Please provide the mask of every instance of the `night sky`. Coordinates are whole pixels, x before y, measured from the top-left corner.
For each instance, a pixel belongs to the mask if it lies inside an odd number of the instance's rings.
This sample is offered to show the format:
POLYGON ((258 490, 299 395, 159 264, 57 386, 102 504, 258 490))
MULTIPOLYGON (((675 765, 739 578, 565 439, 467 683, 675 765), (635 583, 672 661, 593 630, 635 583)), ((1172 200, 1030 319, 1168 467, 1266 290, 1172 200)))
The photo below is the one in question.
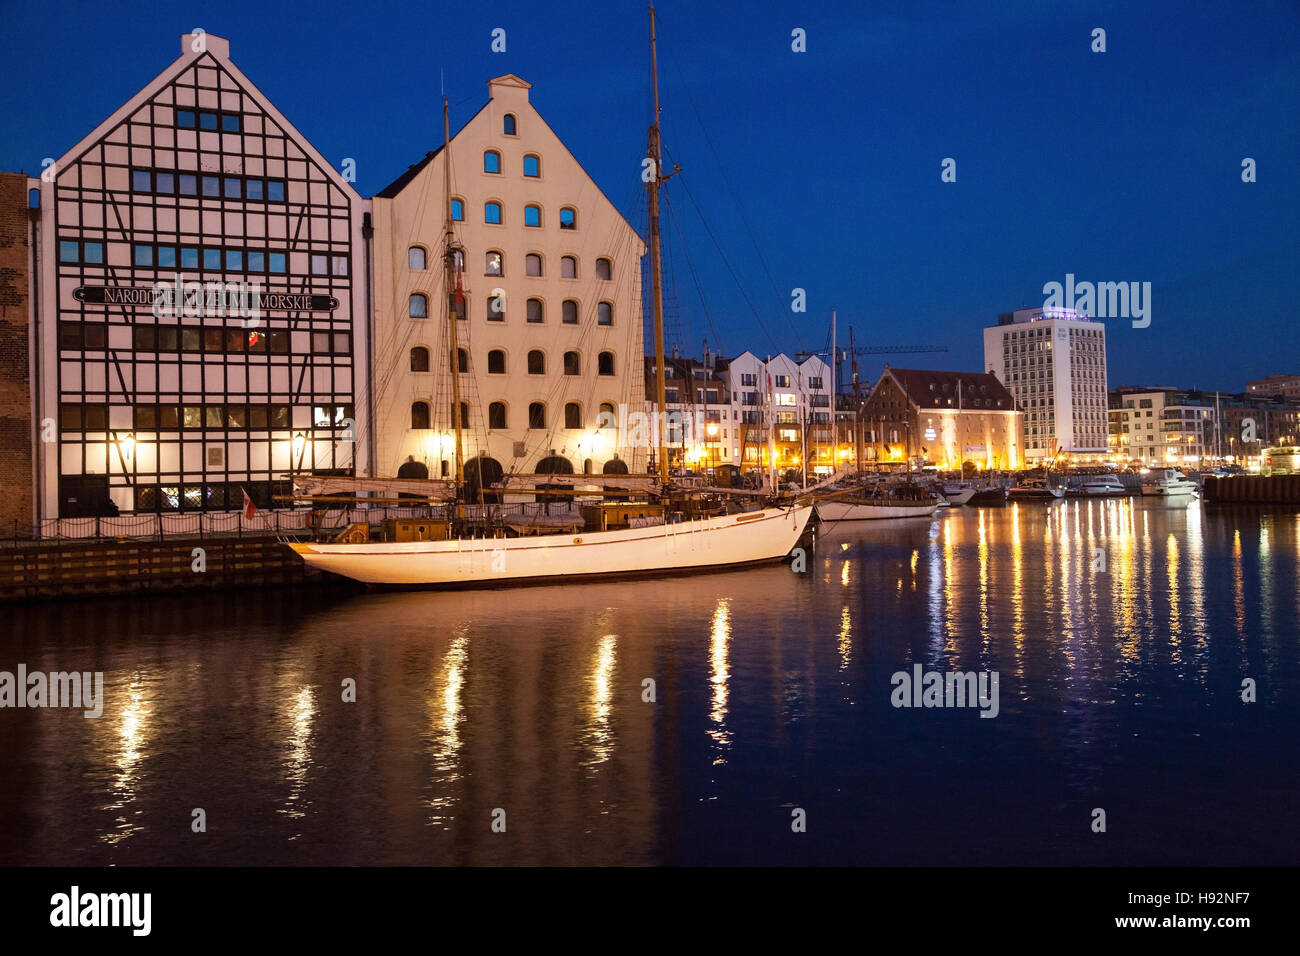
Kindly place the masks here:
MULTIPOLYGON (((1127 319, 1108 320, 1109 382, 1241 390, 1248 378, 1300 370, 1295 297, 1300 247, 1300 5, 1294 2, 841 3, 838 14, 807 3, 715 4, 669 0, 658 7, 664 140, 682 175, 668 185, 669 338, 696 354, 703 339, 725 354, 826 348, 832 308, 861 344, 946 344, 949 354, 893 357, 902 367, 982 368, 982 330, 1001 312, 1042 302, 1049 281, 1147 281, 1154 287, 1150 328, 1134 329, 1127 319), (807 292, 807 313, 791 313, 791 289, 807 292), (806 30, 807 53, 791 52, 791 30, 806 30), (941 161, 955 158, 957 182, 941 183, 941 161), (1245 157, 1256 160, 1258 182, 1241 182, 1245 157), (1106 30, 1106 53, 1090 51, 1096 27, 1106 30)), ((647 12, 641 3, 281 3, 276 0, 175 3, 21 4, 5 0, 0 41, 0 169, 39 173, 42 157, 61 155, 179 55, 179 35, 197 26, 230 39, 232 59, 329 160, 356 159, 359 191, 372 196, 440 141, 440 94, 444 80, 456 127, 483 105, 488 78, 512 72, 531 82, 533 103, 635 228, 645 231, 645 198, 639 175, 649 117, 647 12), (506 53, 491 52, 493 28, 506 30, 506 53)), ((875 380, 884 358, 863 359, 863 378, 875 380)))

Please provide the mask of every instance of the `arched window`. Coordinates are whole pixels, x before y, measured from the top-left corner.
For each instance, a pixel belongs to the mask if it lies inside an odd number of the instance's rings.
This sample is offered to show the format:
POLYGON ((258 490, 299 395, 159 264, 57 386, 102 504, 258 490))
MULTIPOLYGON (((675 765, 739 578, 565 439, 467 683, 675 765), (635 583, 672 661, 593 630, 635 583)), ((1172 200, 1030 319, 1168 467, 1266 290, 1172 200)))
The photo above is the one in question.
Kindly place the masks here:
POLYGON ((490 322, 504 322, 506 313, 506 300, 504 295, 497 295, 495 296, 489 296, 486 301, 486 320, 490 322))
POLYGON ((545 404, 540 402, 534 402, 529 404, 529 429, 544 429, 546 425, 545 404))
POLYGON ((545 375, 545 354, 540 350, 535 349, 529 351, 527 357, 527 373, 533 375, 545 375))
MULTIPOLYGON (((469 406, 467 402, 460 402, 460 427, 463 429, 469 429, 469 406)), ((449 407, 453 428, 455 424, 455 405, 453 402, 449 407)))
POLYGON ((500 153, 494 150, 486 150, 483 155, 483 171, 487 173, 499 174, 501 170, 501 158, 500 153))
POLYGON ((598 325, 603 326, 610 326, 613 324, 612 303, 603 301, 598 304, 598 325))
POLYGON ((614 367, 614 353, 609 351, 602 351, 598 357, 598 375, 605 376, 612 376, 615 374, 614 367))
POLYGON ((539 324, 544 322, 544 305, 541 299, 534 298, 529 298, 526 304, 526 320, 528 323, 539 324))
POLYGON ((500 203, 493 201, 485 202, 484 213, 484 222, 490 224, 502 224, 502 208, 500 203))
POLYGON ((506 374, 506 359, 505 352, 499 349, 495 349, 488 352, 488 374, 506 374))
POLYGON ((565 300, 562 304, 562 324, 578 324, 579 307, 577 301, 571 299, 565 300))
POLYGON ((491 250, 486 253, 485 260, 485 275, 490 276, 502 276, 504 271, 504 262, 503 253, 496 250, 491 250))
POLYGON ((526 275, 530 277, 539 277, 543 275, 543 262, 541 254, 529 253, 525 257, 526 275))
POLYGON ((459 320, 465 320, 467 315, 468 303, 468 297, 462 293, 459 297, 460 301, 457 301, 457 293, 453 291, 448 294, 448 314, 453 315, 459 320))
POLYGON ((596 278, 599 280, 610 280, 612 277, 612 264, 610 259, 602 257, 596 260, 596 278))
POLYGON ((424 248, 419 246, 411 246, 408 251, 408 265, 410 270, 424 270, 426 267, 426 252, 424 248))
POLYGON ((575 257, 571 256, 563 256, 561 260, 561 278, 577 278, 577 261, 575 257))
POLYGON ((568 402, 565 406, 565 428, 570 429, 578 429, 582 427, 581 418, 581 407, 579 403, 575 402, 568 402))
POLYGON ((430 426, 430 411, 428 403, 424 402, 414 402, 411 407, 411 429, 428 429, 430 426))
POLYGON ((501 402, 493 402, 489 404, 488 425, 488 429, 503 429, 507 428, 507 422, 506 405, 501 402))
POLYGON ((597 421, 601 424, 613 424, 617 421, 614 403, 602 402, 600 405, 600 417, 597 421))
POLYGON ((451 214, 454 221, 464 221, 464 203, 462 199, 458 198, 452 198, 450 203, 451 214))
POLYGON ((568 351, 564 353, 563 362, 564 374, 574 376, 580 375, 580 354, 576 351, 568 351))
POLYGON ((415 346, 410 351, 410 370, 413 372, 427 372, 430 370, 429 359, 429 349, 421 346, 415 346))
POLYGON ((517 128, 516 117, 512 114, 506 113, 503 118, 503 131, 504 135, 513 136, 517 134, 517 128))
POLYGON ((571 207, 562 207, 560 211, 560 228, 569 230, 576 229, 576 211, 571 207))
POLYGON ((457 351, 459 359, 459 373, 466 374, 469 370, 469 358, 468 351, 463 348, 458 348, 457 351))
POLYGON ((524 155, 523 164, 523 169, 525 177, 535 178, 540 176, 540 158, 534 154, 524 155))
POLYGON ((583 473, 587 475, 592 474, 593 464, 592 459, 588 458, 584 460, 583 473))
POLYGON ((540 227, 542 223, 541 209, 539 206, 530 204, 525 206, 524 225, 527 227, 540 227))
POLYGON ((428 299, 424 294, 418 293, 410 294, 409 301, 409 314, 411 318, 428 318, 428 299))

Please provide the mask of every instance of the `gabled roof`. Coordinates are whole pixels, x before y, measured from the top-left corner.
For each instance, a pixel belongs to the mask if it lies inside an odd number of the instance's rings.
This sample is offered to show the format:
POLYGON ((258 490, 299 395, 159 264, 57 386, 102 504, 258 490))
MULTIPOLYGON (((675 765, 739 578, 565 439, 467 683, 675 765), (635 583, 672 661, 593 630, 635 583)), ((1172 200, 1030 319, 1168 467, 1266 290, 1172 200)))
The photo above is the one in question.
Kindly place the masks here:
POLYGON ((909 402, 920 408, 958 408, 959 384, 961 408, 983 408, 1014 410, 1016 405, 1010 393, 994 374, 986 373, 901 369, 886 366, 884 377, 891 377, 904 392, 909 402))
POLYGON ((409 166, 407 170, 385 188, 377 193, 376 197, 387 198, 393 198, 425 168, 441 151, 443 146, 427 153, 424 158, 415 164, 409 166))

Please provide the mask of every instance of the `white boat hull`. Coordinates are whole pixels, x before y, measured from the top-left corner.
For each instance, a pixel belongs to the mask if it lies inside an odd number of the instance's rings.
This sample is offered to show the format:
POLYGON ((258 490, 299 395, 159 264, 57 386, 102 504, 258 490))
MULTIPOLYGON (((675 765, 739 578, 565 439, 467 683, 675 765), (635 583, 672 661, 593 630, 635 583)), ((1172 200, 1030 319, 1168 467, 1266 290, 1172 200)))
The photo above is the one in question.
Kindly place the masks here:
POLYGON ((869 520, 900 518, 928 517, 933 515, 939 507, 934 503, 908 504, 875 504, 834 500, 818 501, 817 508, 820 516, 824 521, 869 520))
POLYGON ((395 543, 290 545, 308 566, 369 584, 399 586, 441 586, 510 585, 558 578, 668 573, 698 569, 710 570, 782 559, 795 547, 813 512, 812 506, 799 505, 647 527, 587 533, 395 543))
POLYGON ((1192 497, 1196 495, 1198 490, 1194 484, 1183 486, 1143 485, 1141 491, 1143 496, 1168 498, 1177 497, 1192 497))

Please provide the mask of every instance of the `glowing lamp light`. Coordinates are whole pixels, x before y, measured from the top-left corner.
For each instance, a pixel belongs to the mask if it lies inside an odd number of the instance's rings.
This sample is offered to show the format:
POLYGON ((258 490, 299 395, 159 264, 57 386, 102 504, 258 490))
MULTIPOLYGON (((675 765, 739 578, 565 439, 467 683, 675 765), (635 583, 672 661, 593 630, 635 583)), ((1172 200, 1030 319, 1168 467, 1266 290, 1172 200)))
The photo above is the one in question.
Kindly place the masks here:
POLYGON ((295 459, 300 457, 305 447, 306 437, 304 433, 300 432, 294 435, 292 441, 292 448, 295 459))
POLYGON ((117 438, 117 444, 121 455, 125 463, 129 468, 133 460, 136 443, 135 435, 128 435, 117 438))

